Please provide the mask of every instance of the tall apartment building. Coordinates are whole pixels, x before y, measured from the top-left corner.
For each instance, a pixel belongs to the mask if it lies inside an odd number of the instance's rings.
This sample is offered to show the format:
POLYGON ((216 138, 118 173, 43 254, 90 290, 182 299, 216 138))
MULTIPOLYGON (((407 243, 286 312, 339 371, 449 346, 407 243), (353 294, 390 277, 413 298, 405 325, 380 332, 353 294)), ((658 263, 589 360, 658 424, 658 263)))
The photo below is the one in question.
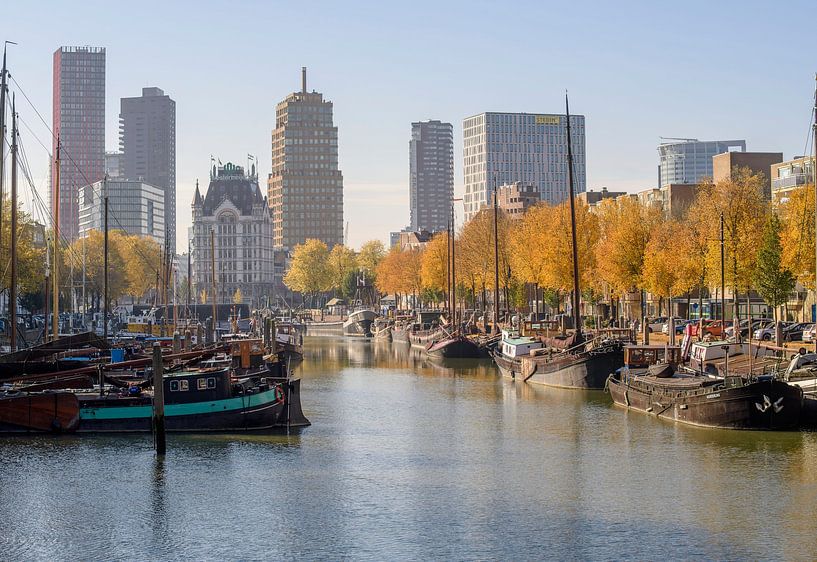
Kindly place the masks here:
POLYGON ((103 179, 105 166, 105 71, 106 53, 105 48, 93 47, 61 47, 53 54, 53 83, 52 114, 54 138, 52 155, 57 156, 57 135, 61 143, 59 185, 56 185, 57 175, 52 163, 51 178, 51 201, 52 213, 55 207, 57 188, 59 186, 59 220, 61 233, 69 242, 77 238, 79 229, 79 193, 82 187, 103 179))
POLYGON ((196 295, 205 293, 208 299, 212 299, 212 259, 215 259, 216 298, 219 303, 232 303, 239 288, 244 302, 256 306, 262 306, 274 291, 275 257, 272 245, 272 224, 270 208, 259 187, 254 164, 247 175, 241 166, 228 163, 220 167, 213 166, 206 194, 202 197, 197 184, 192 207, 193 219, 191 249, 193 272, 192 280, 196 288, 196 295), (211 245, 211 230, 215 244, 215 254, 211 245))
POLYGON ((104 191, 107 186, 109 215, 109 230, 124 230, 128 235, 148 236, 159 244, 164 244, 165 234, 164 190, 139 180, 110 179, 106 182, 100 181, 83 187, 80 192, 79 203, 79 238, 87 237, 90 230, 102 231, 104 227, 104 191))
POLYGON ((268 195, 273 217, 273 242, 276 247, 292 248, 310 238, 322 240, 330 247, 343 242, 343 178, 338 166, 338 143, 337 128, 333 124, 333 103, 325 100, 321 93, 307 91, 305 66, 302 70, 302 91, 290 94, 276 106, 276 125, 272 133, 272 170, 268 179, 268 195))
POLYGON ((416 232, 423 230, 433 232, 445 230, 448 224, 454 189, 453 145, 453 125, 435 120, 412 123, 412 131, 409 146, 410 174, 410 229, 416 232))
MULTIPOLYGON (((541 199, 550 203, 558 203, 567 199, 569 186, 567 156, 566 116, 555 114, 499 113, 482 113, 465 119, 463 123, 463 154, 465 193, 464 197, 465 219, 469 220, 485 205, 490 203, 493 187, 518 182, 535 185, 541 199)), ((583 115, 571 115, 571 135, 574 166, 575 192, 580 193, 586 190, 585 140, 585 119, 583 115)))
POLYGON ((119 119, 121 160, 120 169, 122 177, 133 180, 141 180, 163 189, 168 242, 171 249, 175 252, 176 246, 176 113, 175 102, 158 87, 143 88, 141 97, 121 98, 119 119))
POLYGON ((713 178, 713 156, 719 154, 736 150, 742 152, 746 151, 746 140, 700 141, 696 139, 673 139, 673 142, 660 143, 659 148, 658 188, 672 184, 699 184, 703 178, 713 178))

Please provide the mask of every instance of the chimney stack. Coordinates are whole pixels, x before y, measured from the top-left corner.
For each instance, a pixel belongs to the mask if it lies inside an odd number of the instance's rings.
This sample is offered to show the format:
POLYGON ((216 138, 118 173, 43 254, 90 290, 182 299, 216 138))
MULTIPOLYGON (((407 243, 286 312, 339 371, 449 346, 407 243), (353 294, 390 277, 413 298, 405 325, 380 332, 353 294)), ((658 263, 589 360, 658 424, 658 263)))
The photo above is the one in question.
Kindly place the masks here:
POLYGON ((306 71, 306 67, 302 67, 302 93, 307 93, 306 71))

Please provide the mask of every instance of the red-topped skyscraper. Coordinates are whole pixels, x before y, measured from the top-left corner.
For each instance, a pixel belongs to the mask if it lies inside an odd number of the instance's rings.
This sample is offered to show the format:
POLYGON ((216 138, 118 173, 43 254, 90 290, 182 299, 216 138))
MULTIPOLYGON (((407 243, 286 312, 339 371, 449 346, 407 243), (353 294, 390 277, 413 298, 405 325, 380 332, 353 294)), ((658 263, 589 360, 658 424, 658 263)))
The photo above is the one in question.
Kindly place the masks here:
MULTIPOLYGON (((69 241, 78 238, 79 214, 78 192, 84 186, 98 181, 104 178, 105 132, 105 48, 95 47, 61 47, 54 53, 53 66, 53 158, 57 155, 57 134, 61 142, 59 184, 59 226, 61 235, 69 241)), ((52 162, 51 179, 51 207, 53 212, 57 175, 52 162)))

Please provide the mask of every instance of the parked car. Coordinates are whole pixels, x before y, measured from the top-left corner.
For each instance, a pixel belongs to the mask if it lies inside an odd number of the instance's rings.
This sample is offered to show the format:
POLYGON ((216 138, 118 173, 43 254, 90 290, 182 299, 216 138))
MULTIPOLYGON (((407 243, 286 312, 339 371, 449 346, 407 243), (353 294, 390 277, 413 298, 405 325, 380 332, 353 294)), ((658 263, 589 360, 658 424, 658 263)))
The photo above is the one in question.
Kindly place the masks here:
MULTIPOLYGON (((725 337, 725 332, 731 325, 731 321, 713 320, 704 320, 702 327, 702 336, 704 337, 709 335, 718 338, 725 337)), ((699 323, 693 323, 692 335, 696 336, 698 335, 699 323)))
MULTIPOLYGON (((685 326, 691 322, 691 320, 680 318, 674 318, 675 330, 676 335, 683 334, 685 326)), ((661 326, 661 333, 668 335, 669 333, 669 325, 668 320, 661 326)))
POLYGON ((775 336, 775 321, 765 322, 754 331, 753 336, 754 339, 758 340, 771 341, 775 336))
POLYGON ((648 319, 648 329, 650 333, 663 331, 663 325, 668 322, 668 318, 662 316, 657 318, 648 319))
POLYGON ((810 323, 810 327, 803 331, 802 341, 808 343, 813 343, 815 340, 815 325, 810 323))
MULTIPOLYGON (((764 318, 752 319, 751 326, 749 324, 749 319, 740 320, 740 335, 743 339, 747 337, 757 329, 763 326, 771 320, 764 318)), ((726 331, 726 337, 733 338, 735 333, 734 327, 729 326, 726 331)))
POLYGON ((792 342, 795 341, 803 341, 805 331, 813 327, 813 324, 809 323, 795 323, 783 329, 783 335, 784 341, 792 342))

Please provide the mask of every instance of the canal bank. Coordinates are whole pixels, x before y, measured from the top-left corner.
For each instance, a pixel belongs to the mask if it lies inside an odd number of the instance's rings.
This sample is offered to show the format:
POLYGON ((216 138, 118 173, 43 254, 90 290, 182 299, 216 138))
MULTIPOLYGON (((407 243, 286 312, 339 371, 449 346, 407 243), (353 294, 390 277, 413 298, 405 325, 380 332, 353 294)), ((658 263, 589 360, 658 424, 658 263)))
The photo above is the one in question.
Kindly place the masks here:
POLYGON ((157 464, 149 436, 4 438, 0 443, 0 513, 6 530, 0 537, 6 559, 225 558, 529 559, 544 558, 810 558, 817 500, 817 435, 810 433, 766 433, 705 430, 675 425, 617 409, 604 392, 577 392, 517 384, 502 379, 489 361, 430 362, 404 345, 337 338, 306 338, 301 403, 313 426, 288 436, 169 436, 166 461, 157 464))

